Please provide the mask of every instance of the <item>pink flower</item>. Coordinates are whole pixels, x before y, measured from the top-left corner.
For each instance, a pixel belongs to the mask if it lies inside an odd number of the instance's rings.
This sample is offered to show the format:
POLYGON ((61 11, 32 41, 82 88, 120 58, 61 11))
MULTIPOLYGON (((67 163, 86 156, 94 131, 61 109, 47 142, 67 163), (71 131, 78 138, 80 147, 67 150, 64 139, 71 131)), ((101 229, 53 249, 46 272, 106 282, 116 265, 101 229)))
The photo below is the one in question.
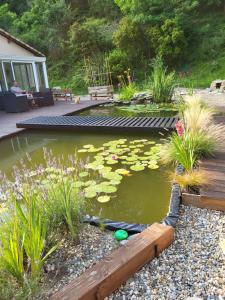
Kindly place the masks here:
POLYGON ((178 135, 181 136, 184 134, 184 128, 181 122, 179 121, 177 121, 176 126, 175 124, 176 130, 178 135))
POLYGON ((112 155, 112 160, 117 160, 119 158, 115 155, 112 155))

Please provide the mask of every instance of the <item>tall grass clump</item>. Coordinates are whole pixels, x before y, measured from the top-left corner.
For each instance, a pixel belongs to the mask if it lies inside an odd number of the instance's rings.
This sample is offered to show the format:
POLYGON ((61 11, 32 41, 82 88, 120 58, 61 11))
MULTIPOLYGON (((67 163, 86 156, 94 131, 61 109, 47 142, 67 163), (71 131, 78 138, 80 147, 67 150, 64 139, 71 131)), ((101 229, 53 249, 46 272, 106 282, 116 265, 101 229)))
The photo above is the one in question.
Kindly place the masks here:
POLYGON ((152 93, 153 101, 153 102, 162 103, 171 102, 175 87, 175 72, 168 73, 167 71, 167 67, 164 66, 162 59, 159 55, 153 62, 152 67, 153 65, 153 70, 150 79, 150 89, 152 93))
POLYGON ((213 116, 213 110, 209 107, 205 105, 201 99, 195 96, 185 98, 186 101, 180 112, 180 120, 176 125, 177 133, 173 133, 162 148, 161 153, 162 162, 166 164, 170 163, 174 163, 182 165, 185 171, 183 175, 175 175, 175 179, 182 187, 186 186, 187 187, 206 184, 208 178, 198 168, 198 162, 200 159, 214 155, 215 151, 219 150, 221 146, 225 141, 225 126, 214 123, 213 116))
POLYGON ((0 213, 0 298, 4 300, 3 294, 7 295, 8 299, 17 296, 22 299, 30 299, 36 291, 47 259, 59 246, 63 236, 69 239, 75 239, 78 235, 79 229, 86 206, 86 202, 81 190, 81 181, 79 181, 79 174, 84 164, 83 162, 77 160, 75 156, 55 158, 51 152, 44 151, 45 162, 41 165, 32 165, 32 161, 28 158, 28 163, 21 162, 20 168, 14 168, 13 177, 14 181, 11 181, 4 176, 1 179, 1 188, 0 193, 4 192, 5 198, 5 208, 0 213))

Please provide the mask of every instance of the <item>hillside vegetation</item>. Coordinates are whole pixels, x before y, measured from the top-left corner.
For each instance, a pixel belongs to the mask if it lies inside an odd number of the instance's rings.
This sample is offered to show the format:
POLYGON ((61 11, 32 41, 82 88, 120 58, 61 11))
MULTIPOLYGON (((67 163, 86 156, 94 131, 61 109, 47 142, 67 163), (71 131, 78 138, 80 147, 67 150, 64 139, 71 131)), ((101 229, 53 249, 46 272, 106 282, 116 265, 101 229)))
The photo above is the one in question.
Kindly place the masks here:
POLYGON ((69 1, 63 0, 11 0, 7 1, 3 0, 0 6, 0 27, 8 31, 33 46, 47 55, 48 59, 49 74, 52 85, 58 85, 72 87, 74 91, 78 93, 86 87, 84 64, 85 57, 95 62, 100 62, 107 57, 113 76, 113 82, 117 84, 117 76, 129 68, 134 72, 138 82, 143 82, 150 72, 152 59, 159 53, 170 69, 176 69, 182 85, 193 87, 207 87, 213 79, 225 79, 225 1, 219 0, 132 0, 73 0, 69 1))

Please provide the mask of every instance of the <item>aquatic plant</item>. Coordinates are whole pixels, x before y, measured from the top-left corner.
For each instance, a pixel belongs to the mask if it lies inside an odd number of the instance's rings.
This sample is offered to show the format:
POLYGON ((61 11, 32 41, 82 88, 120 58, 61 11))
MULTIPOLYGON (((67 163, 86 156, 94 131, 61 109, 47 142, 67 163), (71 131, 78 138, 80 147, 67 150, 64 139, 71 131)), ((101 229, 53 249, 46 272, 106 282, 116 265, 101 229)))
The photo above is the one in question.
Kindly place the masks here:
POLYGON ((152 103, 150 104, 143 104, 124 106, 116 106, 116 109, 120 111, 122 111, 133 114, 150 114, 155 113, 153 114, 160 113, 158 114, 162 113, 166 115, 176 115, 178 112, 178 106, 177 104, 169 103, 162 103, 164 104, 158 103, 152 103))
POLYGON ((150 78, 150 87, 149 87, 152 93, 153 101, 158 103, 162 103, 171 102, 175 87, 175 72, 168 73, 166 68, 163 63, 162 59, 159 55, 158 57, 154 59, 153 64, 152 63, 153 69, 152 74, 150 78))

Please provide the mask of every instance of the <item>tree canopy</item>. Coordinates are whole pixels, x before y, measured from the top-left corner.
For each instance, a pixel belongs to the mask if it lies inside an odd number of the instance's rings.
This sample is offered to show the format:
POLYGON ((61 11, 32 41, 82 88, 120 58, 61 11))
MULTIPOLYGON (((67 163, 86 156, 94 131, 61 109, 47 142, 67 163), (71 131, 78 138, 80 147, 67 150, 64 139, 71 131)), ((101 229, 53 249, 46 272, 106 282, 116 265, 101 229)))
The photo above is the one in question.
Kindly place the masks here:
POLYGON ((193 53, 193 45, 195 45, 198 55, 206 53, 212 56, 215 50, 222 46, 225 39, 224 28, 224 11, 225 1, 221 0, 93 0, 8 0, 2 0, 0 6, 0 27, 6 30, 45 53, 48 57, 48 62, 52 77, 63 78, 66 69, 68 74, 75 79, 74 75, 82 71, 82 62, 85 57, 108 56, 114 72, 120 72, 123 67, 130 67, 139 71, 149 67, 151 60, 159 53, 170 68, 179 68, 183 65, 196 59, 193 53), (212 40, 215 47, 206 42, 206 36, 212 32, 211 25, 215 26, 215 22, 221 22, 212 40), (209 16, 213 13, 219 16, 216 20, 209 16), (210 47, 214 49, 213 53, 210 47))

